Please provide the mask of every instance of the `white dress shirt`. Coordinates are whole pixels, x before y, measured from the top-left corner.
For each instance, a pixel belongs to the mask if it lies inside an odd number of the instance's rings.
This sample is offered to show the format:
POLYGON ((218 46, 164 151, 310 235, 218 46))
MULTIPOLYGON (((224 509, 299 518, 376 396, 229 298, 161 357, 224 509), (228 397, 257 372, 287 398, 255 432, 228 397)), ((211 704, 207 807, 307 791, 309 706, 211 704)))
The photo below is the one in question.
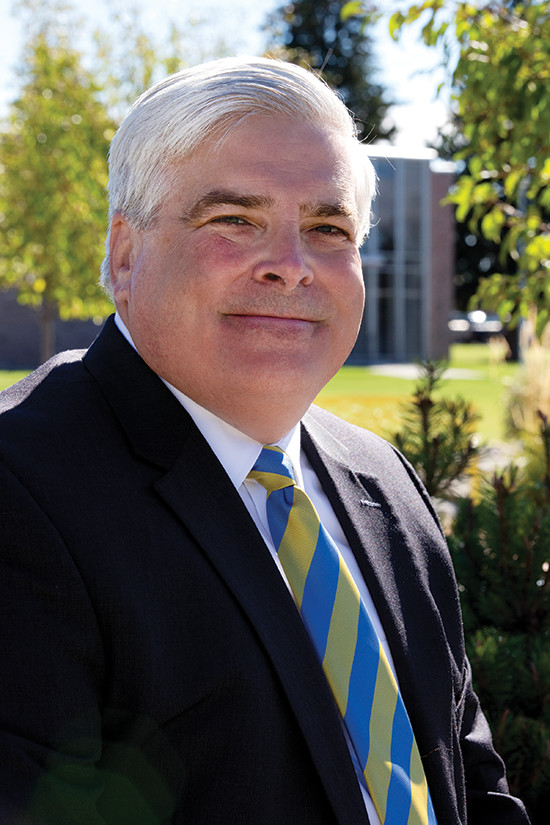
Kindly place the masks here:
MULTIPOLYGON (((289 585, 272 541, 268 525, 266 506, 266 491, 258 482, 247 478, 264 445, 252 439, 195 402, 169 383, 161 379, 187 411, 217 457, 243 501, 270 552, 280 574, 290 591, 289 585)), ((300 438, 300 427, 299 422, 288 434, 278 441, 277 445, 287 453, 292 463, 296 484, 306 492, 312 501, 324 526, 337 545, 359 590, 372 622, 383 646, 394 674, 395 670, 382 625, 358 565, 332 507, 305 455, 301 449, 300 438)), ((381 825, 367 788, 352 745, 344 727, 346 737, 371 825, 381 825)), ((128 342, 137 350, 127 329, 118 313, 115 317, 115 323, 128 342)))

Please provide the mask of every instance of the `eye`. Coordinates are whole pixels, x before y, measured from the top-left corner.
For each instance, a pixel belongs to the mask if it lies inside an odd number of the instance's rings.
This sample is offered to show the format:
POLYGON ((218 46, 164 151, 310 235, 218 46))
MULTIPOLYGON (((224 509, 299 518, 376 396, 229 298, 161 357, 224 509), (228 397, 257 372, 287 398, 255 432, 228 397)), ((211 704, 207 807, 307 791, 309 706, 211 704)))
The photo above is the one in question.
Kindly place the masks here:
POLYGON ((233 215, 224 215, 212 219, 210 223, 225 223, 238 226, 244 226, 249 225, 249 222, 245 219, 239 216, 233 215))
POLYGON ((317 232, 321 234, 328 235, 339 236, 349 238, 349 234, 346 230, 341 227, 335 225, 327 224, 324 224, 316 226, 312 228, 314 232, 317 232))

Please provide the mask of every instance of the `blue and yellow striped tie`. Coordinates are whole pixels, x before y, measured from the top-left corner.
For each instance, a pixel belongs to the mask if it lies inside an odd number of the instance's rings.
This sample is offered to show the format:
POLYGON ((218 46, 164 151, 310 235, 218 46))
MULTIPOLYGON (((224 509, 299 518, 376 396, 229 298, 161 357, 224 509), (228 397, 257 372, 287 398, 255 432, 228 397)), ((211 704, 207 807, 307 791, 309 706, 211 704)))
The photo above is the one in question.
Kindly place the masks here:
POLYGON ((360 763, 365 780, 382 825, 437 825, 419 753, 409 719, 388 661, 351 575, 335 544, 320 522, 315 508, 305 492, 296 486, 289 457, 279 447, 264 447, 249 476, 259 482, 267 491, 267 513, 271 535, 306 628, 311 637, 360 763))

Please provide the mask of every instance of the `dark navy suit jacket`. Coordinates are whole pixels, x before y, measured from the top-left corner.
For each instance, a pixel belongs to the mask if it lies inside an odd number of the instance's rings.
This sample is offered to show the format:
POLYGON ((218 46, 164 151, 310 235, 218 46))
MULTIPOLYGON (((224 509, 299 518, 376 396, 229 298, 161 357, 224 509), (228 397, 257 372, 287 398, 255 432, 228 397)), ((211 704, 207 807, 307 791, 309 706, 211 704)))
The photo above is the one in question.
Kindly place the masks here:
MULTIPOLYGON (((63 353, 0 397, 0 445, 0 821, 6 825, 266 825, 365 825, 367 817, 334 702, 292 599, 236 490, 185 410, 118 332, 111 319, 88 353, 63 353)), ((526 825, 522 804, 509 797, 501 765, 473 690, 464 648, 456 585, 448 552, 430 502, 412 470, 389 444, 314 407, 303 420, 302 443, 354 551, 384 625, 429 782, 439 825, 526 825)))

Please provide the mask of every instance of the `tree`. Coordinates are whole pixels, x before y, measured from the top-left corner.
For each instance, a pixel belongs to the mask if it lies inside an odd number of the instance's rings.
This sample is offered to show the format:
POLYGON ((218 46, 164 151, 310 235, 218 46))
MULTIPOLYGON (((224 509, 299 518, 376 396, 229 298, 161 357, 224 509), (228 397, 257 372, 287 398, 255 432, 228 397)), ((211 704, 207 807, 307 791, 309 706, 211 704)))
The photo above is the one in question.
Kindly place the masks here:
MULTIPOLYGON (((504 270, 511 274, 518 268, 508 255, 505 262, 500 254, 500 245, 485 238, 477 225, 471 225, 471 210, 464 221, 455 221, 456 238, 455 243, 455 296, 456 308, 465 311, 469 309, 471 301, 477 290, 480 278, 504 270)), ((451 161, 465 146, 460 119, 454 114, 450 113, 450 118, 443 131, 438 136, 432 147, 437 151, 440 158, 451 161)), ((468 163, 461 159, 456 165, 456 176, 469 175, 468 163)))
POLYGON ((510 255, 517 263, 517 271, 495 273, 481 282, 476 297, 485 308, 498 311, 503 319, 510 317, 514 323, 534 315, 536 333, 541 335, 550 318, 550 60, 550 6, 546 3, 511 3, 502 1, 475 5, 462 0, 451 5, 443 0, 426 0, 392 16, 390 24, 391 33, 397 38, 403 25, 422 20, 422 37, 428 46, 442 45, 445 62, 455 66, 450 78, 454 91, 454 100, 465 143, 455 156, 467 163, 469 174, 460 177, 449 199, 456 204, 456 214, 459 221, 468 219, 472 228, 479 228, 487 239, 499 245, 503 256, 510 255))
POLYGON ((350 110, 354 113, 360 138, 372 142, 381 138, 391 138, 396 128, 388 122, 387 113, 392 103, 386 99, 383 87, 375 81, 376 69, 372 53, 372 43, 368 33, 368 24, 376 18, 373 8, 364 9, 360 15, 343 12, 345 6, 349 6, 351 12, 356 4, 347 4, 340 0, 298 0, 278 8, 268 19, 267 28, 270 33, 269 49, 291 62, 307 66, 320 73, 330 86, 337 90, 350 110))
MULTIPOLYGON (((166 21, 167 35, 153 37, 147 32, 136 7, 110 14, 108 26, 92 35, 85 21, 77 19, 73 6, 63 0, 20 0, 14 5, 19 15, 25 19, 28 38, 23 51, 20 71, 22 86, 20 97, 12 106, 7 127, 0 136, 1 163, 0 196, 0 288, 15 288, 20 302, 34 307, 40 316, 42 333, 41 358, 46 360, 54 351, 55 319, 104 317, 113 307, 97 284, 105 234, 107 165, 108 145, 119 121, 135 98, 160 76, 184 68, 183 52, 203 60, 203 51, 172 21, 166 21), (84 54, 69 43, 69 31, 73 42, 77 31, 88 49, 84 54)), ((217 55, 227 51, 219 41, 214 45, 217 55)), ((196 40, 199 23, 193 23, 192 34, 196 40)))
POLYGON ((95 52, 93 59, 93 73, 101 89, 100 98, 112 116, 119 122, 140 94, 158 80, 165 76, 206 60, 229 55, 231 50, 221 38, 214 39, 211 32, 203 26, 207 20, 195 17, 181 26, 169 18, 164 19, 164 30, 152 33, 143 19, 140 7, 128 6, 122 9, 112 8, 107 25, 94 31, 95 52), (206 36, 200 37, 204 31, 206 36))
POLYGON ((0 251, 0 286, 17 290, 19 301, 36 309, 40 316, 42 333, 42 357, 47 359, 54 349, 53 331, 55 319, 103 317, 112 306, 97 284, 105 228, 107 165, 108 144, 114 132, 114 124, 98 100, 98 90, 91 76, 82 66, 81 55, 70 47, 66 30, 49 23, 33 34, 25 48, 23 67, 23 86, 21 96, 12 106, 6 131, 0 137, 2 168, 0 187, 0 224, 2 232, 0 251))

